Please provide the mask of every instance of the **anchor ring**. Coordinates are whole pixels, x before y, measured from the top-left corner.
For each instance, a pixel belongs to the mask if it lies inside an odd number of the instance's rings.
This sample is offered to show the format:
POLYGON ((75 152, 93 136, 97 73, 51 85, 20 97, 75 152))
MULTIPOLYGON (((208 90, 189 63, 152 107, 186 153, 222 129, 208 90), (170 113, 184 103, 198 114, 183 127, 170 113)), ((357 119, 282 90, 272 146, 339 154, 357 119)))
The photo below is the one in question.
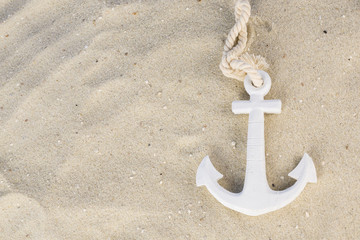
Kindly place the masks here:
POLYGON ((246 75, 244 82, 244 86, 246 91, 249 95, 258 95, 265 96, 269 91, 271 87, 271 79, 268 73, 264 71, 260 70, 258 70, 258 72, 261 76, 263 80, 264 81, 262 86, 258 87, 255 87, 252 83, 251 79, 250 79, 249 75, 246 75))

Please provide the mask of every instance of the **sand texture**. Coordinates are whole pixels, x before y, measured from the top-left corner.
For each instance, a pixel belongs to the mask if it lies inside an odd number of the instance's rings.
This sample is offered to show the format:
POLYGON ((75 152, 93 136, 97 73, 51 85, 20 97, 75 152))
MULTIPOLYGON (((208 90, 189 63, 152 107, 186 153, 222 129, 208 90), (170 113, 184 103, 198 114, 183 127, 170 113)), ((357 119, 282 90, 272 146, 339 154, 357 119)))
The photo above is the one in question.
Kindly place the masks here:
POLYGON ((285 1, 252 1, 250 52, 264 56, 270 65, 268 72, 273 80, 272 89, 265 99, 281 99, 283 104, 281 115, 265 115, 266 160, 268 183, 276 190, 286 189, 296 181, 286 175, 298 164, 305 151, 313 158, 317 169, 318 184, 308 184, 298 199, 281 210, 258 217, 250 217, 223 207, 205 188, 196 188, 195 179, 198 164, 208 154, 214 165, 225 177, 219 182, 230 191, 238 192, 242 189, 246 163, 247 115, 234 115, 231 111, 231 101, 248 98, 242 83, 223 76, 219 68, 225 37, 234 22, 234 0, 147 0, 0 0, 0 239, 78 240, 109 239, 113 240, 146 239, 360 239, 360 96, 360 4, 359 0, 285 1))

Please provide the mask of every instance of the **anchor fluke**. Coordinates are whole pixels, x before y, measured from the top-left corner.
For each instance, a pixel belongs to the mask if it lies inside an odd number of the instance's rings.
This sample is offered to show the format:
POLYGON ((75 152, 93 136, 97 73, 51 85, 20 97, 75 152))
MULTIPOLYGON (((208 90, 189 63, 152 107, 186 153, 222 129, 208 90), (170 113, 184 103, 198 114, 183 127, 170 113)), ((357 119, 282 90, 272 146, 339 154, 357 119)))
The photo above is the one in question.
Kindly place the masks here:
POLYGON ((308 182, 312 183, 316 183, 317 181, 317 176, 315 167, 311 157, 306 153, 305 153, 303 157, 299 163, 296 167, 296 168, 291 171, 288 175, 294 179, 298 180, 301 178, 306 177, 307 181, 308 182))
POLYGON ((197 172, 196 178, 196 182, 197 186, 201 186, 206 185, 209 180, 210 179, 216 181, 222 178, 223 176, 221 173, 217 171, 211 162, 209 156, 206 156, 202 161, 199 166, 197 172))

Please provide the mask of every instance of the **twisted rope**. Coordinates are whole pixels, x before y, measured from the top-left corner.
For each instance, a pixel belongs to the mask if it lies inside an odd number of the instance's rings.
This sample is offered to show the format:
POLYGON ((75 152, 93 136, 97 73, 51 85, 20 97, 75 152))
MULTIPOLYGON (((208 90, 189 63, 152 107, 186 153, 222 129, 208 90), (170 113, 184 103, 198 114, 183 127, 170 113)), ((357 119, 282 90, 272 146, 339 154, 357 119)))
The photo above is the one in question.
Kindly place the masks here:
POLYGON ((228 77, 243 81, 247 73, 248 74, 254 86, 259 87, 263 84, 263 80, 257 70, 259 69, 264 70, 268 67, 268 65, 263 57, 254 55, 249 53, 245 52, 248 34, 247 33, 247 23, 249 19, 251 11, 251 7, 248 0, 237 0, 235 8, 235 16, 236 22, 227 37, 225 44, 221 63, 220 64, 220 68, 224 75, 228 77))

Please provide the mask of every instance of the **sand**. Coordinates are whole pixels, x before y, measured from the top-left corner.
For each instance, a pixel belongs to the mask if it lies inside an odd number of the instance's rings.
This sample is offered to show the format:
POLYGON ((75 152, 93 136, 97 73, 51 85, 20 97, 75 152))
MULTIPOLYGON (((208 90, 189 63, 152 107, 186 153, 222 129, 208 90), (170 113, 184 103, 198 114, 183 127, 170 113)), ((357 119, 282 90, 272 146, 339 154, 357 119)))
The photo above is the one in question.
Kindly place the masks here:
POLYGON ((91 1, 55 0, 1 0, 0 6, 0 239, 273 239, 360 239, 360 146, 360 97, 360 2, 356 0, 290 1, 251 1, 253 10, 250 25, 254 32, 250 52, 264 56, 270 65, 269 73, 274 83, 267 99, 281 99, 283 103, 282 114, 265 116, 268 183, 276 190, 286 189, 296 181, 286 176, 299 162, 304 152, 312 156, 318 172, 318 184, 308 184, 300 196, 288 206, 275 212, 257 217, 250 217, 223 207, 206 189, 195 187, 196 169, 204 156, 209 155, 214 165, 225 177, 219 182, 230 191, 241 191, 245 173, 247 116, 231 113, 231 101, 248 98, 241 82, 224 77, 219 69, 224 39, 234 23, 234 0, 134 1, 119 0, 91 1))

